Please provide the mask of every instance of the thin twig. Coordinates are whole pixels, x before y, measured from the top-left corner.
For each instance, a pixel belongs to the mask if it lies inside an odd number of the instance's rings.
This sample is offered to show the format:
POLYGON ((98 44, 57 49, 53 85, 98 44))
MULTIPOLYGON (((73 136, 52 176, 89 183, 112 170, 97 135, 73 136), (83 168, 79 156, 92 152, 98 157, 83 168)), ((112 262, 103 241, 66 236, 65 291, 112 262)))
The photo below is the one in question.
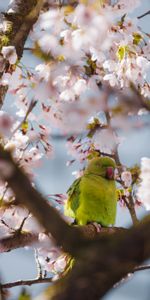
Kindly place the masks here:
POLYGON ((150 14, 150 10, 141 15, 137 17, 139 19, 144 18, 142 17, 146 17, 145 16, 150 14))
POLYGON ((26 285, 30 286, 34 284, 45 283, 50 283, 52 282, 52 278, 35 278, 37 279, 21 280, 20 280, 13 282, 2 284, 1 285, 1 289, 12 288, 17 286, 21 286, 26 285))
POLYGON ((28 116, 32 111, 36 105, 37 104, 37 100, 32 100, 28 108, 25 116, 19 125, 16 127, 12 133, 11 137, 12 139, 12 137, 22 125, 22 124, 26 122, 28 116))
MULTIPOLYGON (((8 288, 6 289, 10 288, 14 288, 13 287, 26 285, 30 286, 34 284, 43 283, 50 283, 52 282, 52 278, 39 278, 39 277, 35 279, 25 280, 20 280, 13 282, 2 284, 1 285, 2 290, 4 288, 8 288)), ((138 271, 149 270, 150 270, 150 265, 142 265, 144 266, 139 266, 135 268, 134 269, 131 274, 132 274, 138 271)), ((127 276, 124 280, 126 279, 126 280, 131 276, 127 276)))
POLYGON ((25 47, 24 46, 24 51, 33 51, 34 49, 35 48, 25 47))
MULTIPOLYGON (((139 221, 138 220, 136 214, 135 208, 134 206, 134 202, 132 197, 130 194, 129 201, 127 201, 126 197, 124 197, 124 201, 129 211, 133 224, 133 225, 137 225, 139 221)), ((121 164, 118 151, 118 145, 117 143, 115 144, 114 157, 116 162, 118 166, 121 166, 121 164)), ((107 121, 108 126, 111 130, 114 135, 115 131, 116 130, 112 129, 111 124, 111 119, 110 115, 108 111, 105 112, 105 113, 107 121)), ((123 183, 122 181, 121 184, 122 185, 124 189, 125 187, 123 183)))
POLYGON ((28 215, 25 217, 23 219, 19 227, 16 231, 18 233, 22 232, 23 227, 30 214, 29 212, 28 215))
POLYGON ((139 271, 150 270, 150 265, 143 265, 141 266, 135 267, 131 272, 126 275, 128 276, 123 277, 120 281, 115 284, 114 287, 114 288, 118 287, 117 288, 124 283, 128 282, 128 280, 129 280, 133 277, 134 273, 139 271))
POLYGON ((133 273, 138 271, 149 270, 150 270, 150 265, 141 265, 143 266, 139 266, 134 269, 133 273))
POLYGON ((133 225, 137 225, 139 221, 137 218, 135 209, 132 197, 130 194, 129 201, 127 201, 126 197, 123 197, 124 202, 126 205, 126 207, 128 208, 133 224, 133 225))
POLYGON ((14 232, 15 232, 15 229, 11 227, 2 219, 1 218, 0 222, 11 231, 14 232))
POLYGON ((37 268, 37 278, 40 278, 38 279, 43 278, 42 274, 43 276, 42 268, 41 264, 39 260, 37 249, 35 249, 35 260, 37 268))

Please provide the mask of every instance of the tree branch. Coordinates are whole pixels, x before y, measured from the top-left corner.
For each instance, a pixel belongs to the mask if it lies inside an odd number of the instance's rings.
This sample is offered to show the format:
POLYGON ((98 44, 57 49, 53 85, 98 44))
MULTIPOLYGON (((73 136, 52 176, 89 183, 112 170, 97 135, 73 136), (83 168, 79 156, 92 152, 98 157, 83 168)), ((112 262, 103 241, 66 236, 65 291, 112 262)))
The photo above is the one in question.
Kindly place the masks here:
POLYGON ((4 13, 5 20, 8 25, 10 30, 6 32, 6 36, 7 36, 9 40, 8 44, 11 45, 15 46, 18 57, 19 60, 22 56, 23 51, 25 42, 28 36, 30 31, 37 20, 41 9, 43 5, 44 1, 45 0, 18 0, 16 1, 12 1, 12 3, 10 4, 6 13, 4 13))
MULTIPOLYGON (((53 282, 52 278, 34 278, 36 279, 20 280, 13 282, 5 283, 0 285, 1 289, 7 289, 12 288, 18 286, 26 286, 24 285, 30 286, 35 284, 44 283, 51 283, 53 282)), ((138 271, 149 270, 150 270, 150 265, 145 265, 137 267, 132 271, 132 274, 138 271)))
MULTIPOLYGON (((124 196, 124 201, 126 205, 127 209, 128 208, 133 224, 134 225, 135 225, 139 222, 137 217, 132 196, 130 194, 129 201, 130 202, 126 201, 126 199, 124 196)), ((118 146, 117 144, 115 145, 114 158, 118 166, 121 166, 121 164, 118 151, 118 146)), ((115 130, 113 128, 112 130, 111 124, 111 120, 110 115, 108 111, 105 112, 108 125, 114 134, 115 130)), ((124 188, 125 188, 123 182, 121 181, 120 183, 123 187, 124 188)))
POLYGON ((136 215, 136 213, 133 200, 132 196, 130 194, 129 199, 129 201, 126 200, 126 197, 123 198, 125 204, 129 211, 132 221, 134 225, 138 224, 139 221, 136 215))
POLYGON ((28 246, 37 242, 38 242, 38 234, 29 232, 19 232, 21 233, 16 232, 15 233, 8 236, 0 239, 0 253, 7 252, 8 252, 15 249, 23 247, 28 246))
POLYGON ((22 125, 22 124, 26 122, 27 118, 34 108, 36 106, 37 102, 36 100, 32 99, 30 103, 26 113, 23 119, 17 126, 13 131, 10 138, 12 138, 12 137, 22 125))
POLYGON ((27 285, 30 286, 34 284, 43 283, 50 283, 52 282, 52 278, 37 278, 33 279, 25 280, 20 280, 13 282, 2 284, 0 286, 1 289, 5 289, 12 288, 18 286, 23 286, 27 285))
POLYGON ((10 154, 1 147, 0 148, 0 160, 4 163, 6 163, 7 168, 2 168, 3 164, 0 164, 0 174, 3 180, 7 181, 9 186, 12 188, 17 197, 32 213, 48 232, 52 234, 58 245, 62 246, 64 250, 76 258, 74 267, 65 278, 60 281, 60 286, 63 282, 63 289, 57 289, 57 285, 54 284, 52 288, 55 296, 49 299, 65 300, 70 299, 74 300, 78 299, 87 300, 91 299, 96 300, 104 296, 105 293, 129 273, 132 273, 133 269, 150 257, 150 217, 148 216, 143 219, 139 224, 127 230, 121 230, 112 234, 100 234, 96 237, 92 239, 86 238, 82 231, 74 226, 70 226, 63 220, 55 209, 50 206, 47 202, 32 186, 27 177, 11 158, 10 154))
MULTIPOLYGON (((27 232, 18 230, 8 236, 0 239, 0 253, 7 252, 11 251, 15 249, 20 248, 31 245, 38 242, 38 234, 33 232, 27 232)), ((114 233, 127 231, 128 229, 120 227, 110 227, 108 228, 102 227, 98 233, 96 229, 97 228, 93 225, 95 224, 87 224, 89 225, 81 226, 76 226, 81 233, 82 233, 85 238, 93 240, 94 238, 103 234, 109 235, 110 234, 114 234, 114 233)))
MULTIPOLYGON (((53 282, 53 278, 34 278, 36 279, 20 280, 13 282, 5 283, 0 285, 1 289, 7 289, 12 288, 18 286, 26 286, 24 285, 30 286, 35 284, 44 283, 51 283, 53 282)), ((138 271, 149 270, 150 270, 150 265, 145 265, 137 267, 132 271, 132 274, 138 271)))
POLYGON ((150 265, 141 265, 143 266, 139 266, 134 269, 132 273, 139 271, 150 270, 150 265))
POLYGON ((64 287, 66 283, 66 289, 62 289, 58 293, 58 285, 49 288, 53 293, 55 288, 55 296, 48 299, 66 300, 70 299, 95 300, 101 299, 106 293, 111 288, 118 282, 119 282, 135 269, 143 261, 150 256, 150 243, 149 239, 150 233, 150 216, 144 218, 143 222, 135 227, 131 228, 127 233, 117 233, 114 235, 106 236, 93 242, 91 246, 84 248, 84 251, 75 265, 72 271, 66 278, 66 282, 62 281, 64 287))
POLYGON ((77 228, 69 226, 60 216, 58 212, 52 207, 51 207, 49 202, 43 198, 41 194, 36 191, 32 186, 29 180, 21 168, 18 167, 11 157, 11 155, 0 146, 0 160, 4 161, 10 168, 10 174, 6 172, 3 173, 3 171, 0 167, 0 175, 3 180, 8 182, 9 187, 10 186, 21 203, 25 205, 28 209, 35 217, 44 228, 46 232, 50 232, 56 241, 57 245, 63 247, 64 251, 74 254, 76 250, 75 245, 77 241, 79 244, 83 242, 83 236, 77 228))
MULTIPOLYGON (((6 24, 6 28, 5 32, 1 33, 0 34, 0 50, 1 50, 3 46, 7 46, 11 45, 15 46, 16 51, 18 56, 19 61, 20 60, 22 56, 24 48, 24 45, 26 41, 30 31, 37 20, 41 9, 43 5, 44 1, 44 0, 19 0, 15 1, 12 1, 6 13, 3 13, 2 16, 3 22, 4 20, 6 24)), ((7 86, 1 86, 0 91, 0 106, 2 106, 3 105, 3 101, 8 88, 7 86)), ((5 63, 4 72, 5 72, 8 67, 8 64, 7 59, 5 63)), ((3 74, 3 72, 0 72, 0 78, 3 74)))
POLYGON ((110 235, 120 232, 125 232, 129 230, 127 228, 119 227, 101 227, 98 233, 97 230, 94 224, 92 223, 87 225, 81 226, 76 226, 81 233, 82 231, 83 236, 87 239, 93 240, 94 239, 99 237, 103 235, 110 235))

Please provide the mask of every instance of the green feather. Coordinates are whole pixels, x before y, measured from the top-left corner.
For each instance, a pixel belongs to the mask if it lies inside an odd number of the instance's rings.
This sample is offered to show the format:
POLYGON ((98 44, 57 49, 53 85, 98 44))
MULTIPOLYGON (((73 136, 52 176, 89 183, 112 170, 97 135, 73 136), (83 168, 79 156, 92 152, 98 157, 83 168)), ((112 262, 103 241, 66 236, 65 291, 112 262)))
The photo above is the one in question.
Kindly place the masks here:
POLYGON ((68 196, 68 200, 65 206, 65 215, 69 216, 70 217, 75 218, 76 214, 76 212, 79 206, 80 192, 80 184, 81 178, 77 178, 79 179, 76 179, 70 187, 67 192, 68 196))
POLYGON ((115 182, 112 178, 111 180, 107 178, 107 168, 110 167, 115 168, 115 161, 108 157, 101 157, 92 159, 85 170, 83 176, 76 180, 74 182, 71 186, 68 191, 68 199, 66 203, 64 211, 65 215, 74 218, 79 225, 84 225, 90 222, 95 222, 99 223, 103 226, 108 226, 115 223, 116 216, 117 198, 117 194, 116 189, 115 182))

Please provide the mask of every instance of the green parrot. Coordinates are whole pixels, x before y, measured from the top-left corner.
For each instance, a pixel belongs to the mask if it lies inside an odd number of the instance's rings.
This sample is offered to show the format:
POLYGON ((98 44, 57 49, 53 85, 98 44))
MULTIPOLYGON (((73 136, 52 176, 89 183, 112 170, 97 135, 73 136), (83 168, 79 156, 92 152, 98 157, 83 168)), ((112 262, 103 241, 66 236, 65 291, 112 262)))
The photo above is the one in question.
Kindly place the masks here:
POLYGON ((117 200, 117 196, 116 185, 114 179, 114 172, 116 165, 114 160, 108 157, 97 157, 99 158, 94 158, 90 161, 83 174, 80 178, 76 179, 68 190, 68 198, 65 204, 64 209, 64 214, 75 219, 76 224, 81 225, 85 225, 89 223, 96 222, 102 226, 106 227, 115 223, 116 216, 117 200))

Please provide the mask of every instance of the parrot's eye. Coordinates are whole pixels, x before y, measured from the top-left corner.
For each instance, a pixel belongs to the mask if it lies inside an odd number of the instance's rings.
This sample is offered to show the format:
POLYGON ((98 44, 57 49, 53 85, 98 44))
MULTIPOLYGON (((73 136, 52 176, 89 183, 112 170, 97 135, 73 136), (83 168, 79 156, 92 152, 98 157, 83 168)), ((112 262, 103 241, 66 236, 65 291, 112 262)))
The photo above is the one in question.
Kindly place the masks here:
POLYGON ((109 179, 114 179, 114 168, 112 167, 107 167, 106 170, 106 178, 109 179))

